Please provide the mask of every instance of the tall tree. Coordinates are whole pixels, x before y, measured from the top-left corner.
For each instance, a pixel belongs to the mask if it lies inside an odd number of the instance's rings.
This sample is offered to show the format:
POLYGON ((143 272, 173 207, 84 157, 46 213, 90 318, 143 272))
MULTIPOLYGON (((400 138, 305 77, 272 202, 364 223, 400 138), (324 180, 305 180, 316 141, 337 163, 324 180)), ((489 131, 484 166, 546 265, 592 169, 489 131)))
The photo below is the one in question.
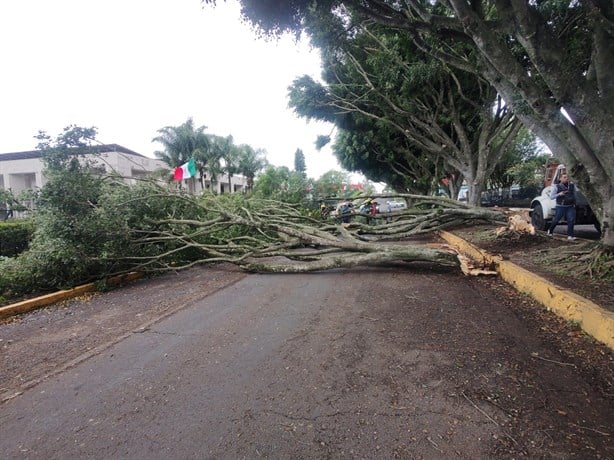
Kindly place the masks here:
POLYGON ((603 231, 602 241, 606 246, 614 247, 614 233, 611 228, 614 217, 614 152, 613 133, 614 81, 611 77, 611 68, 614 61, 614 5, 611 1, 591 0, 566 1, 562 0, 513 1, 461 0, 444 0, 437 2, 382 0, 326 0, 315 3, 310 0, 296 0, 279 5, 276 0, 240 0, 243 15, 262 31, 277 34, 290 30, 297 33, 310 23, 306 20, 315 14, 329 19, 345 11, 347 19, 357 23, 372 21, 407 33, 418 47, 438 58, 447 65, 480 75, 492 84, 526 126, 536 133, 555 154, 565 162, 573 177, 582 187, 601 220, 603 231))
POLYGON ((232 193, 232 177, 239 172, 240 167, 239 164, 239 148, 234 144, 234 140, 232 134, 220 140, 222 141, 216 145, 219 149, 220 167, 222 172, 227 175, 228 183, 228 193, 232 193))
POLYGON ((35 278, 32 283, 36 287, 60 284, 72 279, 82 281, 89 280, 92 274, 98 274, 110 268, 98 256, 113 238, 108 231, 107 224, 99 215, 99 202, 109 181, 94 168, 96 153, 91 143, 96 141, 96 129, 71 125, 54 138, 41 131, 38 136, 39 142, 38 147, 45 162, 45 174, 48 180, 37 198, 36 229, 28 255, 37 264, 35 278))
POLYGON ((261 149, 255 149, 247 144, 243 144, 238 147, 239 155, 238 172, 244 176, 245 176, 247 184, 247 190, 250 191, 254 188, 254 181, 256 174, 266 166, 267 162, 265 156, 265 151, 261 149))
POLYGON ((212 135, 208 135, 210 148, 209 151, 208 172, 212 181, 217 181, 219 177, 223 174, 223 170, 221 162, 222 158, 226 155, 226 151, 233 147, 233 140, 232 136, 226 136, 212 135))
POLYGON ((350 181, 348 173, 334 170, 330 170, 322 175, 320 178, 315 181, 314 187, 312 194, 319 199, 330 197, 344 197, 348 194, 346 188, 350 181))
POLYGON ((400 193, 431 194, 434 179, 443 169, 442 163, 436 158, 410 145, 406 137, 386 124, 366 117, 355 114, 351 117, 346 117, 342 123, 344 127, 338 129, 333 148, 333 152, 345 170, 361 173, 370 180, 377 182, 385 182, 394 190, 400 193))
POLYGON ((255 182, 254 193, 261 198, 274 199, 289 203, 301 203, 305 198, 307 193, 306 180, 299 174, 285 166, 277 167, 272 165, 268 165, 262 174, 259 175, 255 182))
POLYGON ((294 154, 294 170, 298 173, 306 177, 306 167, 305 156, 302 150, 301 149, 297 149, 294 154))
MULTIPOLYGON (((534 134, 524 127, 519 132, 513 142, 509 145, 500 161, 495 168, 489 179, 489 183, 492 188, 510 188, 514 183, 518 183, 519 172, 525 170, 521 165, 534 163, 536 157, 542 158, 539 154, 541 153, 534 134)), ((530 185, 536 185, 533 180, 530 185)))
MULTIPOLYGON (((323 53, 326 87, 304 76, 291 91, 291 107, 297 99, 299 114, 310 94, 322 98, 309 104, 308 111, 314 104, 327 105, 338 114, 350 114, 353 120, 364 118, 373 120, 373 127, 379 130, 386 127, 404 140, 406 147, 402 153, 398 148, 387 151, 391 169, 400 162, 420 164, 419 158, 431 157, 429 163, 434 166, 442 158, 450 169, 460 171, 468 184, 468 203, 479 206, 481 193, 497 162, 521 125, 489 84, 480 78, 462 71, 451 71, 417 49, 411 41, 393 31, 376 27, 372 30, 364 28, 353 33, 351 40, 320 41, 330 47, 323 53)), ((422 175, 405 182, 413 185, 425 181, 422 175)), ((340 122, 348 125, 347 117, 340 122)))
POLYGON ((78 171, 84 168, 87 164, 87 159, 89 154, 96 153, 91 143, 96 143, 97 127, 82 127, 74 125, 69 125, 63 129, 62 133, 53 138, 44 131, 40 131, 35 138, 38 139, 37 149, 41 151, 44 164, 48 171, 78 171))
POLYGON ((210 154, 210 144, 209 139, 205 131, 208 127, 202 126, 195 128, 193 119, 189 118, 186 122, 178 126, 167 126, 158 130, 159 135, 153 138, 153 141, 162 144, 165 150, 153 152, 156 156, 169 165, 173 169, 185 163, 193 158, 200 174, 201 185, 203 185, 204 176, 210 154))

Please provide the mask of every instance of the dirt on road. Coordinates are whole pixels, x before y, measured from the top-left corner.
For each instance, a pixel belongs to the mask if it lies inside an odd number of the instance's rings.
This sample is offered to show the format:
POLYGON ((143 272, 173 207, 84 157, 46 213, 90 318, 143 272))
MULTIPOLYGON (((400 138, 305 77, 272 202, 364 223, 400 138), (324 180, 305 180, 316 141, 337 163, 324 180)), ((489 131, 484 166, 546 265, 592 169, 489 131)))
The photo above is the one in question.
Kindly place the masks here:
MULTIPOLYGON (((378 269, 380 285, 370 283, 369 269, 346 271, 343 275, 346 284, 360 286, 352 302, 339 300, 326 316, 320 314, 278 352, 292 374, 279 369, 259 370, 272 381, 256 400, 276 399, 286 414, 243 412, 235 438, 225 451, 240 454, 250 452, 274 459, 279 452, 268 450, 240 450, 235 443, 259 443, 267 426, 275 426, 289 443, 304 443, 304 458, 368 458, 446 458, 449 454, 469 459, 479 443, 485 444, 490 457, 502 458, 614 458, 614 357, 611 350, 586 336, 577 326, 561 320, 497 278, 472 278, 458 283, 459 273, 421 265, 378 269), (403 287, 412 276, 419 277, 430 294, 417 296, 403 287), (403 425, 396 432, 379 432, 372 423, 380 418, 403 425), (466 285, 460 296, 446 302, 446 285, 466 285), (471 439, 489 425, 497 434, 488 439, 471 439), (291 386, 309 385, 309 392, 288 397, 291 386), (432 398, 444 389, 445 399, 432 398), (356 430, 347 430, 348 417, 356 430)), ((0 325, 0 395, 7 401, 52 375, 76 365, 132 334, 136 334, 193 302, 234 283, 246 276, 232 267, 200 268, 136 282, 113 291, 77 299, 27 314, 0 325)), ((224 457, 223 449, 212 457, 224 457)))

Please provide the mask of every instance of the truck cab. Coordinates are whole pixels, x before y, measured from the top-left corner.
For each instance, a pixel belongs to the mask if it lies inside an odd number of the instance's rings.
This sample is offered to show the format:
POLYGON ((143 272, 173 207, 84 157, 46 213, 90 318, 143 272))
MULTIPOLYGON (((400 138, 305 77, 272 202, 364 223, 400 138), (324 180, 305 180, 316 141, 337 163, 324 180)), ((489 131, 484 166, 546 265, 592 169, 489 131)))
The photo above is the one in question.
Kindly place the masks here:
MULTIPOLYGON (((560 177, 566 172, 566 168, 564 164, 560 164, 556 162, 550 162, 546 164, 544 180, 545 186, 540 195, 532 200, 530 207, 531 222, 537 230, 546 230, 550 224, 554 216, 556 205, 556 201, 550 197, 552 186, 556 184, 560 181, 560 177)), ((585 224, 594 225, 599 232, 600 230, 600 225, 581 190, 577 189, 576 218, 576 224, 582 225, 585 224)))

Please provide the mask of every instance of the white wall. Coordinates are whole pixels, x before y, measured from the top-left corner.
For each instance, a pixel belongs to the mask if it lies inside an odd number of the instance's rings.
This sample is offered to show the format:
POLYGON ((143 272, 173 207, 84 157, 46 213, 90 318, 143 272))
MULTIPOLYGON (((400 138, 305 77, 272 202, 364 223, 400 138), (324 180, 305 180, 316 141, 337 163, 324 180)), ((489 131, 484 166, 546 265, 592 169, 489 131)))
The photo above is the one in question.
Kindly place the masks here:
POLYGON ((21 160, 14 160, 0 161, 0 186, 5 189, 10 189, 16 194, 24 190, 40 188, 44 185, 45 181, 42 172, 42 163, 40 159, 25 159, 21 160))
MULTIPOLYGON (((0 188, 9 189, 16 195, 25 190, 42 188, 47 181, 43 173, 43 162, 41 158, 34 158, 11 160, 3 160, 0 153, 0 188)), ((169 169, 167 165, 160 160, 119 152, 105 152, 100 154, 99 158, 93 157, 96 163, 103 165, 106 172, 116 172, 132 183, 136 181, 129 178, 141 177, 161 168, 169 169)))
MULTIPOLYGON (((229 193, 228 189, 228 175, 222 174, 217 177, 215 181, 212 182, 208 174, 205 178, 205 186, 204 190, 218 194, 229 193)), ((247 186, 247 180, 244 176, 237 174, 232 177, 231 181, 232 189, 230 193, 240 193, 244 192, 247 186)), ((187 190, 191 190, 192 193, 199 194, 203 192, 203 188, 201 186, 200 178, 197 174, 197 177, 191 178, 183 181, 182 187, 187 190)))
MULTIPOLYGON (((129 183, 134 184, 137 179, 160 169, 167 169, 171 175, 171 169, 162 160, 120 152, 104 152, 90 158, 96 164, 102 166, 107 173, 115 172, 125 178, 129 183)), ((0 188, 11 189, 16 195, 25 190, 42 188, 47 181, 43 174, 43 163, 41 158, 13 160, 3 160, 0 153, 0 188)), ((228 193, 228 175, 221 174, 213 184, 207 174, 205 184, 205 189, 216 193, 228 193)), ((242 192, 247 188, 247 179, 238 173, 232 177, 232 188, 231 193, 242 192)), ((191 179, 185 181, 181 186, 198 194, 203 193, 199 177, 195 177, 190 186, 191 179)))

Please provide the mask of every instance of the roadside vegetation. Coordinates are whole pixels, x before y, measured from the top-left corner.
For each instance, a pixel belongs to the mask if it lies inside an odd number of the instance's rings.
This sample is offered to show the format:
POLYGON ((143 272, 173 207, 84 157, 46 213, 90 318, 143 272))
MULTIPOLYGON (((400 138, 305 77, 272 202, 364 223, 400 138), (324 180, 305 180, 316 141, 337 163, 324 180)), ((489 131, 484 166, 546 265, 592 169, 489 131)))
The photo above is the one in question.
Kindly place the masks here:
MULTIPOLYGON (((342 165, 397 187, 423 187, 425 172, 437 170, 450 175, 452 188, 461 174, 467 180, 469 203, 477 204, 485 182, 522 123, 564 162, 571 177, 586 195, 603 228, 602 243, 614 248, 614 234, 611 220, 614 215, 614 154, 612 114, 614 95, 610 69, 614 63, 613 3, 588 0, 570 1, 501 2, 453 0, 434 2, 371 0, 292 1, 280 6, 276 0, 240 0, 242 15, 258 33, 272 38, 285 33, 306 34, 322 54, 323 70, 320 82, 306 76, 297 78, 290 91, 290 104, 300 116, 331 121, 339 131, 333 147, 342 165)), ((203 0, 215 6, 216 0, 203 0)))
MULTIPOLYGON (((365 182, 362 192, 349 190, 347 173, 330 171, 317 180, 307 177, 303 151, 294 151, 294 169, 269 165, 264 150, 235 142, 232 136, 216 136, 189 119, 184 124, 160 128, 155 139, 163 148, 155 154, 173 169, 193 159, 199 174, 177 188, 169 185, 168 171, 129 187, 121 177, 104 174, 86 159, 97 129, 71 126, 54 139, 42 131, 38 136, 46 164, 47 186, 33 197, 37 210, 21 254, 0 258, 0 295, 5 297, 68 286, 135 269, 155 272, 215 261, 233 262, 248 270, 279 270, 279 266, 263 259, 294 254, 303 247, 312 253, 295 258, 292 270, 314 270, 363 261, 379 263, 389 260, 428 260, 435 263, 454 263, 449 253, 435 248, 417 255, 380 242, 476 220, 498 221, 503 215, 479 209, 487 189, 490 205, 515 186, 542 188, 539 172, 545 161, 543 143, 558 157, 587 197, 602 227, 602 241, 585 254, 569 254, 566 263, 575 264, 576 272, 610 279, 612 266, 614 198, 612 112, 614 94, 609 71, 614 61, 613 13, 611 5, 589 1, 512 3, 454 0, 433 3, 351 0, 280 3, 272 0, 241 0, 242 15, 259 33, 271 37, 285 33, 306 34, 321 53, 323 72, 319 80, 299 75, 288 89, 289 104, 300 117, 331 122, 335 130, 314 140, 319 148, 331 142, 334 154, 346 170, 363 174, 369 181, 386 183, 385 197, 410 203, 387 220, 357 218, 347 222, 331 221, 329 212, 342 200, 355 204, 374 198, 374 190, 365 182), (229 180, 239 173, 248 179, 246 195, 194 196, 195 184, 223 175, 229 180)), ((21 200, 5 193, 0 199, 16 210, 21 200)))
POLYGON ((0 257, 13 257, 27 249, 33 233, 34 227, 32 219, 23 219, 21 220, 4 222, 0 222, 0 257))
MULTIPOLYGON (((414 207, 396 212, 387 224, 381 215, 368 224, 363 216, 345 225, 323 213, 312 193, 339 194, 337 200, 363 200, 367 197, 356 192, 343 192, 343 184, 348 178, 342 173, 330 172, 312 183, 303 172, 268 166, 257 180, 252 193, 197 196, 155 177, 129 185, 121 177, 101 173, 88 151, 89 141, 95 138, 95 130, 70 127, 54 140, 44 135, 40 147, 44 153, 48 181, 37 197, 31 236, 23 236, 28 249, 13 257, 0 258, 0 295, 5 299, 71 286, 135 270, 153 273, 186 268, 197 263, 231 262, 251 271, 309 271, 367 263, 419 260, 454 266, 459 262, 449 251, 378 243, 450 226, 476 218, 494 220, 501 219, 501 215, 487 210, 474 209, 457 201, 444 198, 403 195, 401 199, 413 202, 414 207), (293 264, 281 267, 271 258, 281 256, 291 260, 293 264), (311 248, 309 253, 297 254, 296 249, 311 248)), ((300 151, 296 163, 300 167, 300 151)))

